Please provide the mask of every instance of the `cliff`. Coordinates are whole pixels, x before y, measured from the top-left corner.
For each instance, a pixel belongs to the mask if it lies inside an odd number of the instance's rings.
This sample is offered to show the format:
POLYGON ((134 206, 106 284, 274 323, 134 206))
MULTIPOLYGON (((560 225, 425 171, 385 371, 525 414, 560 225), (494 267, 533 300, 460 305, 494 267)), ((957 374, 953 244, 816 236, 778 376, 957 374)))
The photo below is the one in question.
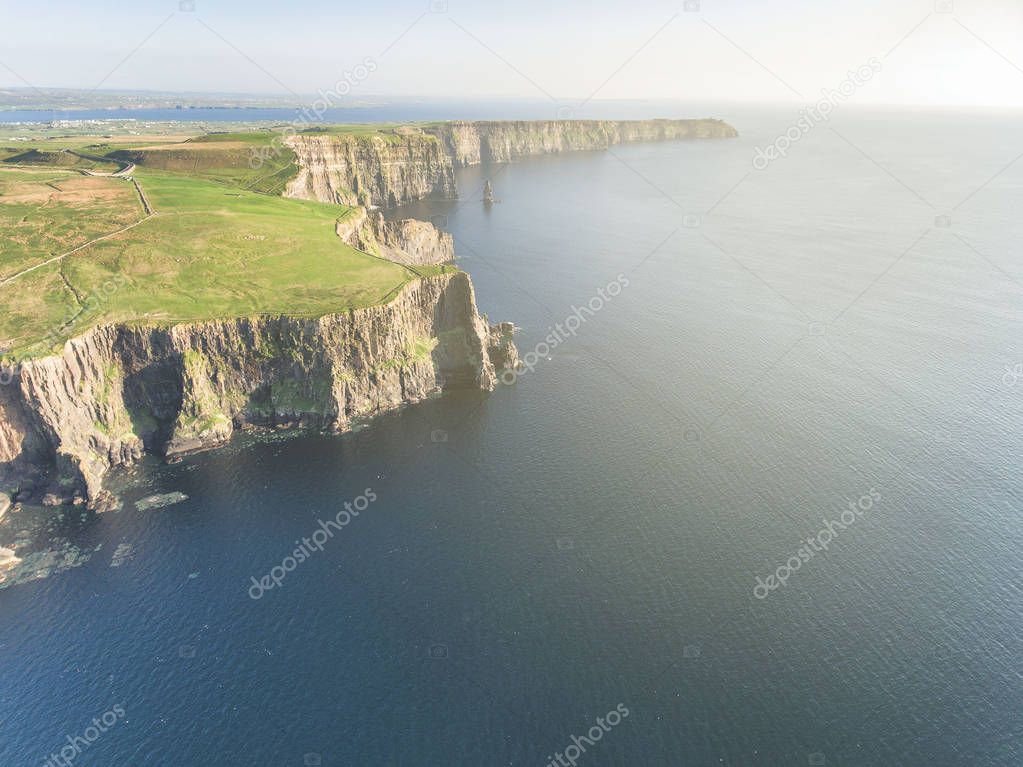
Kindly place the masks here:
POLYGON ((736 129, 722 121, 711 119, 689 120, 660 120, 611 121, 583 120, 449 122, 426 126, 425 131, 439 140, 454 164, 462 166, 512 161, 520 157, 583 150, 600 150, 623 142, 719 138, 737 137, 736 129))
POLYGON ((355 420, 422 399, 444 387, 468 386, 491 390, 497 381, 494 363, 515 364, 509 325, 488 326, 477 310, 472 284, 465 273, 455 272, 412 281, 389 304, 314 318, 265 316, 159 327, 132 325, 103 325, 67 342, 59 355, 27 361, 7 373, 8 386, 0 386, 0 473, 13 482, 17 501, 37 501, 47 492, 52 503, 102 499, 101 480, 110 467, 130 464, 147 452, 171 455, 218 446, 243 424, 321 428, 337 432, 349 429, 355 420))
POLYGON ((353 209, 337 222, 336 233, 346 243, 364 252, 409 266, 447 263, 455 259, 453 236, 448 233, 442 232, 431 223, 415 219, 387 221, 381 213, 368 211, 360 207, 353 209))
POLYGON ((455 198, 456 192, 451 161, 435 138, 421 133, 365 135, 340 133, 336 134, 300 134, 287 139, 287 146, 297 155, 298 175, 288 183, 284 196, 350 205, 359 205, 389 208, 411 201, 429 198, 455 198))
POLYGON ((623 142, 726 138, 738 136, 734 127, 716 119, 612 121, 577 120, 446 122, 417 127, 407 126, 394 133, 382 134, 323 133, 295 135, 286 142, 297 157, 298 175, 287 184, 285 196, 342 204, 389 208, 426 198, 443 199, 458 197, 452 167, 494 162, 507 162, 526 156, 585 150, 600 150, 623 142))

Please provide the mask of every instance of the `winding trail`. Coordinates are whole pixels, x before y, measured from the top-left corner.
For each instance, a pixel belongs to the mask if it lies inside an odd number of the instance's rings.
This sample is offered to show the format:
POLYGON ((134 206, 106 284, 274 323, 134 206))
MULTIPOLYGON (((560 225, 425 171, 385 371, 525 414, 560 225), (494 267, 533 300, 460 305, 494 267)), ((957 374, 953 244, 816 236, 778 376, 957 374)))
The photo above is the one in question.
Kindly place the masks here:
POLYGON ((82 153, 71 149, 63 149, 65 153, 73 155, 80 158, 96 162, 114 163, 119 166, 118 170, 110 173, 96 171, 83 169, 81 171, 84 175, 104 177, 129 177, 136 167, 135 163, 128 161, 121 160, 82 153))
POLYGON ((24 275, 44 267, 50 264, 58 262, 75 253, 86 248, 95 243, 108 239, 138 226, 157 214, 152 213, 134 223, 116 231, 91 240, 65 253, 50 258, 38 264, 34 265, 0 281, 0 287, 7 285, 24 275))

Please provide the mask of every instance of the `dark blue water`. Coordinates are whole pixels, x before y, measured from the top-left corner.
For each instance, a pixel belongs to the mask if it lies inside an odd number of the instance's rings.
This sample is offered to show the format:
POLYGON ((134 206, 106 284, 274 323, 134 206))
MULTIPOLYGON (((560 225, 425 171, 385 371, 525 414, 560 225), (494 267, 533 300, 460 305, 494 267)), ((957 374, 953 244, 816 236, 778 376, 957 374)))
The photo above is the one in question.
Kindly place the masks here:
POLYGON ((126 713, 72 762, 99 765, 545 765, 621 704, 630 712, 575 759, 578 765, 1017 765, 1022 763, 1023 535, 1019 439, 1023 408, 1015 367, 1023 361, 1020 243, 1023 164, 999 173, 1018 153, 1019 122, 1010 117, 849 114, 814 132, 765 171, 752 172, 753 147, 771 142, 793 116, 779 113, 740 122, 741 140, 637 145, 466 171, 460 179, 463 201, 415 208, 445 224, 491 318, 516 320, 523 354, 622 274, 629 284, 511 385, 488 396, 458 393, 383 417, 358 434, 245 442, 171 466, 147 465, 125 479, 125 510, 32 533, 29 517, 10 517, 3 531, 44 576, 0 591, 0 764, 37 765, 118 703, 126 713), (367 487, 378 499, 257 601, 246 590, 367 487), (869 506, 760 600, 753 588, 842 515, 850 501, 869 506), (190 496, 187 502, 143 512, 132 505, 140 497, 173 490, 190 496), (502 202, 485 209, 477 202, 484 177, 502 202))

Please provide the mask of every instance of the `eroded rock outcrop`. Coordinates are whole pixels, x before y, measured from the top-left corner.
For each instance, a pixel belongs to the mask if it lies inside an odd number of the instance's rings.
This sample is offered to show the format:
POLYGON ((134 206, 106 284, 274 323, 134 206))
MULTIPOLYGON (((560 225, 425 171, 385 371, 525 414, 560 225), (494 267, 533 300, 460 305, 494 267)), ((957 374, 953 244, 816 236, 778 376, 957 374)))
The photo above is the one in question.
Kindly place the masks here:
POLYGON ((15 551, 11 549, 0 547, 0 583, 6 580, 6 576, 4 575, 4 571, 14 568, 21 560, 16 555, 15 551))
POLYGON ((520 361, 517 348, 514 342, 514 336, 516 329, 512 322, 501 322, 495 325, 491 325, 489 329, 489 347, 491 362, 499 374, 505 371, 517 371, 520 361))
POLYGON ((493 359, 509 360, 508 335, 498 327, 492 330, 478 313, 471 281, 465 273, 454 272, 410 282, 389 304, 311 319, 266 316, 156 327, 116 325, 100 326, 66 343, 61 354, 21 363, 8 386, 0 388, 0 473, 48 470, 45 488, 29 482, 36 495, 48 492, 66 502, 80 496, 94 503, 102 497, 101 482, 109 467, 130 464, 147 452, 169 455, 220 446, 240 425, 300 426, 344 432, 358 419, 423 399, 443 387, 468 386, 491 390, 498 381, 493 359))
POLYGON ((416 219, 386 220, 382 213, 360 207, 352 209, 337 222, 336 232, 342 240, 353 247, 380 257, 410 266, 447 263, 455 259, 454 243, 451 235, 436 228, 432 223, 416 219))

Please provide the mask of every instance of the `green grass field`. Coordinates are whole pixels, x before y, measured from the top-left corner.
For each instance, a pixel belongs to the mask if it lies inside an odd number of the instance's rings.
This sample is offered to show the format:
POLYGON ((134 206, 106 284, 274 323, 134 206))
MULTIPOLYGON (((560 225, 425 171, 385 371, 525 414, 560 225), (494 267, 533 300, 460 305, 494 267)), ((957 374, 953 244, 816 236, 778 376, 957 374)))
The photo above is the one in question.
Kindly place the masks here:
POLYGON ((137 163, 144 168, 165 170, 229 184, 248 190, 273 195, 282 195, 287 182, 299 172, 294 153, 281 143, 279 134, 265 131, 225 134, 212 134, 178 143, 161 143, 133 148, 126 148, 108 145, 97 145, 90 148, 91 152, 137 163))
POLYGON ((0 161, 10 165, 28 168, 63 168, 104 171, 108 170, 116 170, 116 164, 100 162, 82 157, 68 151, 52 151, 35 147, 22 150, 12 149, 0 150, 0 161))
POLYGON ((144 214, 139 198, 131 184, 121 180, 84 176, 58 168, 38 167, 3 168, 0 164, 0 281, 36 263, 66 252, 95 238, 117 230, 140 219, 144 214))
MULTIPOLYGON (((346 246, 335 234, 335 222, 349 210, 338 206, 284 198, 260 191, 248 162, 249 148, 267 136, 231 134, 146 148, 109 148, 120 158, 137 151, 160 156, 161 161, 141 163, 133 173, 157 215, 146 218, 137 192, 129 179, 82 176, 74 164, 20 163, 3 162, 28 148, 0 154, 0 281, 50 259, 57 260, 0 285, 0 349, 9 360, 48 353, 65 340, 97 324, 113 321, 164 324, 269 313, 314 316, 387 302, 405 284, 423 274, 439 273, 443 267, 407 268, 346 246), (103 240, 94 240, 141 221, 137 226, 103 240), (64 259, 58 256, 86 244, 64 259)), ((78 145, 88 154, 105 155, 101 142, 78 145)), ((289 157, 275 170, 283 175, 289 157)))

